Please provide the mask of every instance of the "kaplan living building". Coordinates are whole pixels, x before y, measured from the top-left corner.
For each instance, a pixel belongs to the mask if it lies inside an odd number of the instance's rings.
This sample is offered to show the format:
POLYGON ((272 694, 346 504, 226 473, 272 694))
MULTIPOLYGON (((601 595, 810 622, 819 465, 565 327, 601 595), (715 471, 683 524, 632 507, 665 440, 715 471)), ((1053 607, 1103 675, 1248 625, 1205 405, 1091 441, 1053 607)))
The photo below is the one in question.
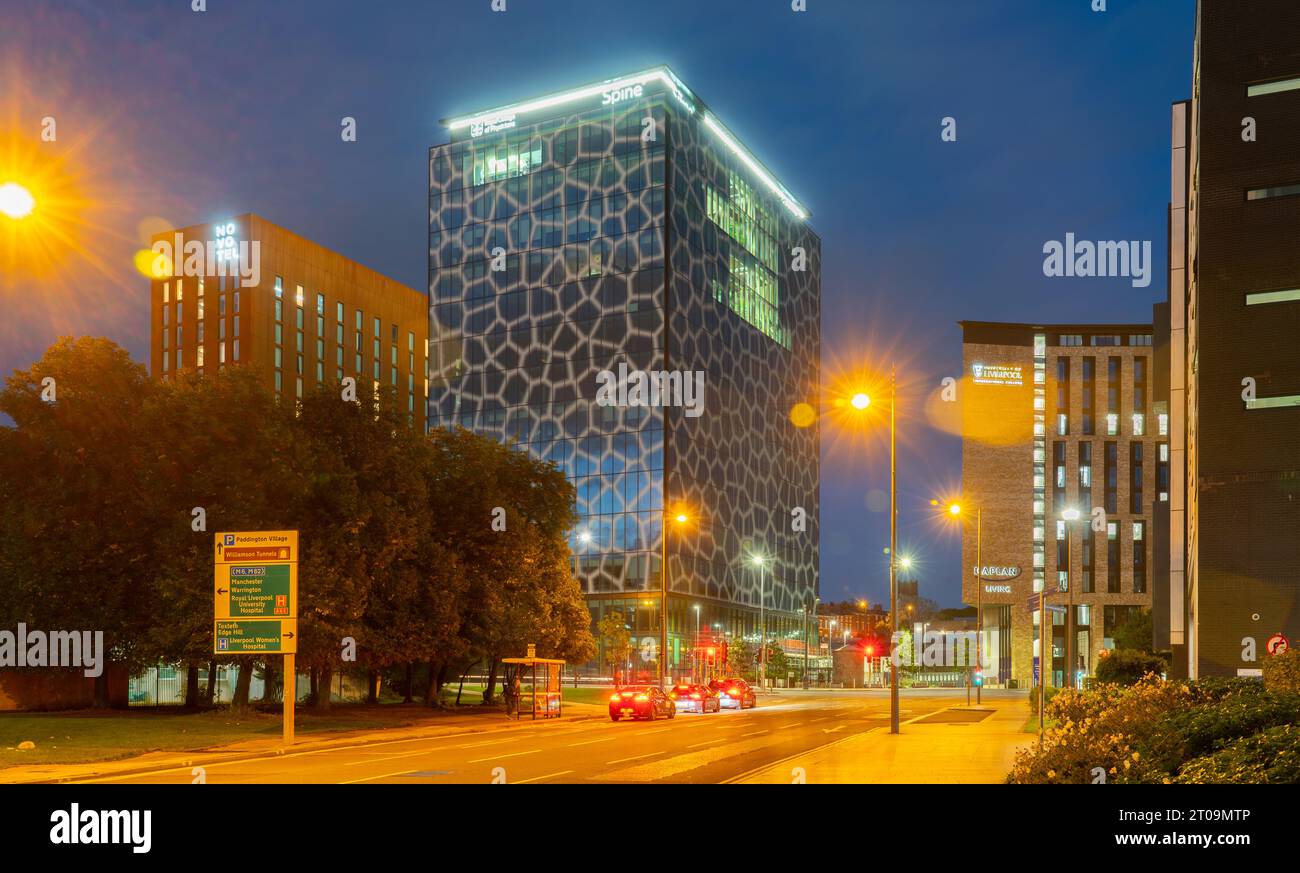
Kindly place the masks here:
POLYGON ((974 525, 963 528, 963 600, 983 608, 983 667, 988 682, 1028 687, 1040 676, 1040 623, 1047 614, 1048 684, 1059 687, 1093 673, 1103 652, 1114 647, 1113 630, 1152 605, 1152 592, 1163 585, 1159 527, 1167 516, 1169 493, 1169 409, 1154 369, 1163 345, 1150 324, 1100 324, 1038 325, 964 321, 963 325, 963 503, 983 511, 979 563, 974 525), (1044 588, 1048 596, 1045 611, 1038 602, 1044 588))
POLYGON ((1300 639, 1300 343, 1300 251, 1295 244, 1300 212, 1300 7, 1293 0, 1200 0, 1191 99, 1173 105, 1170 228, 1170 318, 1173 337, 1170 376, 1175 417, 1177 488, 1171 511, 1171 578, 1164 620, 1156 627, 1174 649, 1176 675, 1259 676, 1270 645, 1300 639))
POLYGON ((407 409, 413 425, 424 427, 427 395, 427 300, 425 295, 252 213, 160 233, 151 240, 173 254, 176 275, 151 279, 151 375, 162 380, 181 370, 214 371, 238 365, 255 367, 278 396, 297 399, 320 385, 355 377, 359 396, 382 387, 394 390, 407 409), (203 270, 192 269, 200 259, 184 263, 183 248, 197 244, 203 270))
POLYGON ((451 141, 430 149, 430 425, 465 427, 500 438, 561 467, 576 486, 579 522, 572 534, 576 574, 587 595, 594 623, 614 609, 626 616, 642 665, 658 659, 663 555, 668 556, 667 665, 672 676, 689 671, 700 647, 744 638, 803 639, 802 609, 810 609, 818 592, 818 427, 792 424, 791 408, 818 395, 820 243, 798 201, 676 75, 662 67, 445 121, 451 141), (605 402, 597 394, 619 372, 664 373, 704 392, 688 406, 669 400, 653 405, 605 402))

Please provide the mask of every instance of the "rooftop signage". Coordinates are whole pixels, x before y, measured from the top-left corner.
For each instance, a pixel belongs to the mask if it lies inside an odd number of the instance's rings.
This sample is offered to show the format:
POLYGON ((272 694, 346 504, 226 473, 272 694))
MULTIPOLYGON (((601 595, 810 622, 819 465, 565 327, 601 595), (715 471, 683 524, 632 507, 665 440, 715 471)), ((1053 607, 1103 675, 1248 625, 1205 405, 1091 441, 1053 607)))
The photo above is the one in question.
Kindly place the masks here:
POLYGON ((470 115, 447 119, 443 123, 452 131, 467 130, 471 138, 514 129, 521 123, 520 117, 538 111, 587 102, 590 108, 617 105, 661 91, 671 94, 682 108, 691 115, 699 114, 704 124, 724 146, 734 154, 798 220, 807 220, 808 214, 793 197, 726 128, 713 114, 698 104, 693 94, 669 68, 662 66, 645 71, 522 102, 499 107, 470 115))

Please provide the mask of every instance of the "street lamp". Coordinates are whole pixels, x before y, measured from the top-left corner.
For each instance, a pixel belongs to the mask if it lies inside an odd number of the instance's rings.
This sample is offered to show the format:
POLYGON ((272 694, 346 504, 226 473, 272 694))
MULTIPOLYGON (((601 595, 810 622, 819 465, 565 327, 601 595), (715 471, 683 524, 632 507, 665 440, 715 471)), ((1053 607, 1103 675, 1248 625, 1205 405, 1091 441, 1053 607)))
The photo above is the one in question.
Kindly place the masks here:
MULTIPOLYGON (((982 593, 983 589, 982 568, 982 507, 975 507, 975 512, 977 532, 976 547, 976 561, 975 578, 977 617, 976 668, 982 675, 983 669, 982 650, 983 628, 982 593)), ((952 503, 946 508, 950 516, 960 517, 964 511, 960 503, 952 503)), ((982 680, 976 687, 976 704, 982 703, 982 680)), ((932 500, 931 505, 938 505, 940 501, 932 500)))
POLYGON ((766 688, 766 636, 765 613, 765 572, 766 558, 761 554, 753 554, 750 558, 751 563, 759 568, 760 578, 760 651, 759 655, 760 667, 760 688, 766 688))
POLYGON ((1080 519, 1080 511, 1075 508, 1067 508, 1061 512, 1061 518, 1065 522, 1066 548, 1066 574, 1067 612, 1065 625, 1066 639, 1066 678, 1070 688, 1074 688, 1076 684, 1075 675, 1077 657, 1074 653, 1076 633, 1072 630, 1075 619, 1073 601, 1072 568, 1072 546, 1071 523, 1080 519))
MULTIPOLYGON (((670 513, 665 508, 661 533, 661 587, 660 632, 659 677, 661 688, 666 690, 668 649, 667 614, 669 579, 668 552, 667 547, 670 513)), ((690 518, 683 510, 679 510, 670 518, 679 525, 684 525, 690 518)))

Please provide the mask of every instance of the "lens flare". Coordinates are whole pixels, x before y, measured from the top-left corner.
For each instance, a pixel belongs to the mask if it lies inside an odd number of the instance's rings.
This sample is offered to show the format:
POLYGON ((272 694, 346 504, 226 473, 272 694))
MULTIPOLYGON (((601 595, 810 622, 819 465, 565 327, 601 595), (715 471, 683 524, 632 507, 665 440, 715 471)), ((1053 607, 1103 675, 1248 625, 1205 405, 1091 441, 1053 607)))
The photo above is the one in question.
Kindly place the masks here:
POLYGON ((0 185, 0 212, 14 220, 19 220, 31 214, 35 208, 35 199, 29 190, 16 182, 10 181, 0 185))

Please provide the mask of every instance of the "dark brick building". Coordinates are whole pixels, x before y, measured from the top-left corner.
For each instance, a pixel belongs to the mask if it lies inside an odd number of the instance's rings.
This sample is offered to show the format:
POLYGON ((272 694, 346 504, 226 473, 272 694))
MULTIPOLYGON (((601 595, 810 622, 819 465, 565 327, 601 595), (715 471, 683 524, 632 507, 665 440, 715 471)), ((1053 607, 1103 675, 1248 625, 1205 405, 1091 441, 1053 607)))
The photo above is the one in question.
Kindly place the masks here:
POLYGON ((1192 100, 1174 106, 1171 226, 1171 392, 1186 413, 1175 422, 1185 450, 1185 503, 1171 505, 1169 636, 1182 670, 1193 675, 1257 675, 1268 639, 1279 632, 1293 641, 1300 636, 1300 342, 1300 249, 1296 244, 1300 220, 1300 4, 1292 0, 1203 0, 1199 3, 1192 100))

